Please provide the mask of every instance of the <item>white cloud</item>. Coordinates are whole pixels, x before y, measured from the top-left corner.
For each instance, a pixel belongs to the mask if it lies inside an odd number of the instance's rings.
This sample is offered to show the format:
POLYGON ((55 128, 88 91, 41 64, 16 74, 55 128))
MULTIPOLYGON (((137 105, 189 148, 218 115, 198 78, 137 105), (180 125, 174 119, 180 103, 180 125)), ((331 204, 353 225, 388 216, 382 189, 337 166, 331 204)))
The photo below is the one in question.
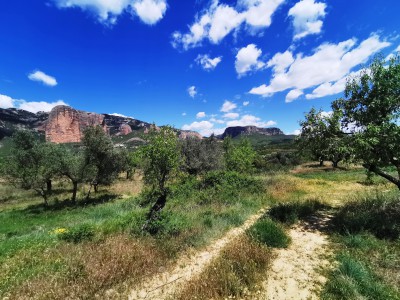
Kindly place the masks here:
POLYGON ((194 98, 196 96, 197 92, 196 87, 194 86, 192 86, 188 88, 187 91, 190 97, 194 98))
POLYGON ((38 102, 32 101, 31 102, 21 99, 14 99, 6 95, 4 95, 0 94, 0 108, 16 108, 25 110, 34 113, 36 113, 40 111, 49 112, 54 107, 58 105, 69 105, 64 102, 65 101, 59 100, 51 103, 42 101, 38 102))
POLYGON ((164 0, 142 0, 140 1, 134 1, 133 6, 134 11, 143 22, 149 25, 154 25, 164 17, 167 7, 166 1, 164 0))
POLYGON ((21 109, 34 113, 36 113, 40 111, 48 112, 52 110, 55 106, 62 105, 67 105, 64 101, 60 100, 58 100, 58 101, 50 103, 42 101, 40 102, 28 102, 24 101, 20 103, 18 108, 21 109))
POLYGON ((182 129, 185 130, 190 130, 199 132, 202 136, 206 136, 212 134, 213 132, 213 130, 214 124, 208 121, 204 121, 198 122, 197 121, 190 124, 187 124, 183 125, 182 129))
POLYGON ((234 103, 230 101, 226 100, 225 101, 222 106, 220 110, 221 112, 225 112, 226 113, 231 111, 237 107, 238 106, 234 103))
POLYGON ((214 117, 210 119, 210 123, 211 122, 219 124, 223 124, 226 122, 223 120, 217 119, 214 117))
POLYGON ((217 0, 213 0, 208 8, 201 15, 197 17, 195 22, 189 28, 189 33, 174 32, 172 36, 173 40, 172 43, 175 48, 182 48, 186 50, 190 48, 200 46, 203 40, 207 39, 214 44, 218 43, 230 33, 235 30, 239 30, 240 26, 244 24, 251 29, 256 29, 269 27, 271 23, 271 18, 273 14, 279 6, 285 0, 238 0, 236 7, 234 7, 221 3, 217 0))
POLYGON ((286 51, 283 53, 278 53, 273 56, 267 63, 267 67, 272 67, 274 72, 276 73, 280 73, 285 72, 288 67, 295 61, 291 52, 290 51, 286 51))
POLYGON ((187 114, 188 113, 184 112, 183 111, 182 116, 186 116, 187 114))
POLYGON ((233 119, 237 119, 239 116, 239 114, 237 113, 227 113, 223 115, 223 118, 233 119))
POLYGON ((218 64, 222 61, 222 56, 213 58, 210 58, 209 55, 205 54, 207 55, 198 55, 196 59, 195 58, 195 62, 199 65, 205 70, 211 70, 215 69, 218 64))
POLYGON ((259 60, 260 55, 261 56, 262 52, 261 50, 257 48, 255 44, 249 44, 249 45, 240 49, 236 55, 235 68, 239 76, 245 75, 248 72, 258 70, 264 67, 265 63, 259 60))
POLYGON ((333 115, 333 111, 327 111, 329 112, 325 111, 322 111, 320 115, 321 115, 322 119, 323 118, 331 117, 333 115))
POLYGON ((290 132, 289 135, 300 135, 301 134, 301 130, 299 129, 294 130, 291 134, 290 132))
POLYGON ((312 34, 316 34, 320 33, 323 25, 323 21, 321 20, 326 14, 325 10, 326 8, 326 4, 322 2, 315 2, 315 0, 302 0, 295 4, 289 11, 288 16, 292 17, 293 21, 294 30, 295 30, 294 40, 303 38, 308 35, 312 34))
POLYGON ((244 101, 243 104, 243 106, 247 106, 251 103, 248 101, 244 101))
POLYGON ((205 112, 199 112, 196 114, 196 118, 198 118, 198 119, 206 117, 206 116, 205 112))
MULTIPOLYGON (((341 82, 345 77, 349 75, 352 69, 367 61, 372 55, 389 46, 390 42, 382 41, 377 34, 373 34, 367 39, 363 41, 356 47, 357 43, 355 39, 350 39, 346 41, 335 44, 326 43, 321 45, 315 49, 313 55, 305 56, 299 53, 290 65, 288 59, 286 63, 281 63, 281 60, 275 59, 277 55, 282 57, 283 53, 278 53, 268 62, 267 66, 273 68, 273 75, 269 85, 264 84, 249 90, 251 94, 261 95, 265 97, 271 96, 275 93, 290 89, 302 90, 330 83, 331 87, 327 85, 321 87, 320 89, 328 89, 332 92, 338 92, 341 88, 341 82)), ((318 97, 327 94, 317 90, 313 95, 308 97, 318 97)))
POLYGON ((57 82, 55 78, 44 73, 44 72, 38 70, 34 72, 33 72, 28 75, 28 77, 30 80, 40 82, 48 86, 56 86, 57 84, 57 82))
POLYGON ((15 104, 15 100, 8 96, 0 94, 0 108, 6 109, 9 108, 13 108, 15 104))
POLYGON ((109 115, 120 117, 127 118, 135 119, 132 117, 128 116, 118 113, 113 113, 109 115))
POLYGON ((295 89, 293 90, 292 90, 286 95, 285 102, 288 103, 293 101, 299 97, 304 94, 302 90, 295 89))
POLYGON ((89 11, 95 14, 100 22, 107 24, 115 24, 119 15, 126 11, 130 13, 135 14, 145 23, 151 25, 155 24, 164 17, 167 7, 166 0, 53 0, 57 5, 58 7, 63 8, 78 7, 85 11, 89 11))
POLYGON ((259 118, 255 116, 251 115, 243 115, 239 120, 235 120, 227 122, 227 127, 240 126, 252 126, 263 127, 267 127, 271 126, 276 125, 276 122, 274 121, 269 121, 265 122, 263 121, 259 118))

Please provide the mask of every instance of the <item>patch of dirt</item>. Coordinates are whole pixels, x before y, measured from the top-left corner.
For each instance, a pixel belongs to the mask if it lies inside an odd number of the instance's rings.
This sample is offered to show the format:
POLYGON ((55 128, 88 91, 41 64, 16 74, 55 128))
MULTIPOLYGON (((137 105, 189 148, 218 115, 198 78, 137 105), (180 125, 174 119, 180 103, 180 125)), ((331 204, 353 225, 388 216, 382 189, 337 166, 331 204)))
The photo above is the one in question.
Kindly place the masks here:
POLYGON ((164 271, 144 282, 134 290, 132 290, 129 296, 129 300, 144 299, 153 299, 162 300, 172 296, 182 286, 193 277, 201 273, 210 262, 219 255, 222 249, 233 239, 241 234, 257 221, 265 212, 264 208, 256 214, 251 216, 242 226, 234 228, 229 231, 221 238, 213 242, 205 249, 199 252, 193 252, 185 255, 178 260, 175 267, 170 270, 164 271))
POLYGON ((318 229, 324 230, 331 216, 327 215, 316 216, 312 223, 306 222, 295 226, 290 229, 289 234, 292 239, 291 245, 286 249, 282 249, 276 250, 276 257, 268 273, 268 280, 262 284, 262 292, 253 299, 274 300, 286 300, 319 299, 319 294, 327 279, 322 275, 322 271, 332 267, 329 259, 332 254, 332 248, 330 250, 327 236, 318 229), (315 224, 315 219, 319 219, 315 224))

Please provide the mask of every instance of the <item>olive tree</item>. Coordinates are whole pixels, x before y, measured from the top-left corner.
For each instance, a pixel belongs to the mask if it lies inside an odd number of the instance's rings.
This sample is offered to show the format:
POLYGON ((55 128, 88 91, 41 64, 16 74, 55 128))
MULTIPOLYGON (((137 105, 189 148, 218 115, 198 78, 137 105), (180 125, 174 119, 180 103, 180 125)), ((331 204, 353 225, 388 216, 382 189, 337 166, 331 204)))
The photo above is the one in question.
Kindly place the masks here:
POLYGON ((225 152, 224 156, 226 169, 231 171, 235 171, 244 173, 248 173, 252 171, 254 167, 255 157, 256 159, 256 153, 248 139, 242 138, 236 146, 232 141, 231 137, 227 136, 224 140, 224 144, 223 145, 225 152))
POLYGON ((301 152, 309 152, 312 154, 313 158, 319 160, 321 167, 325 159, 332 162, 333 167, 338 167, 338 163, 344 160, 350 160, 352 152, 350 145, 351 141, 348 134, 344 132, 341 124, 342 114, 338 111, 327 113, 321 110, 317 111, 314 107, 305 116, 305 120, 300 122, 301 128, 301 134, 297 137, 296 142, 298 147, 301 152))
POLYGON ((60 148, 57 144, 39 142, 32 132, 28 131, 17 131, 12 138, 12 148, 11 155, 5 159, 5 163, 3 167, 4 174, 11 183, 20 188, 27 189, 31 189, 37 192, 43 199, 46 206, 48 205, 48 198, 51 192, 51 180, 57 176, 61 168, 61 153, 60 148))
POLYGON ((146 137, 147 144, 140 151, 141 155, 143 175, 144 175, 144 182, 152 189, 153 193, 158 195, 158 197, 151 209, 149 215, 149 219, 153 218, 155 214, 164 208, 167 198, 167 185, 178 171, 181 160, 178 138, 176 132, 168 125, 157 130, 156 128, 151 128, 146 137))
POLYGON ((189 138, 182 141, 182 146, 183 166, 184 170, 190 174, 195 175, 207 172, 212 170, 216 170, 222 168, 222 148, 215 136, 211 136, 208 138, 201 139, 195 138, 189 138))
POLYGON ((394 184, 400 189, 400 128, 399 124, 400 102, 400 58, 399 55, 386 62, 383 57, 376 57, 368 67, 362 70, 358 76, 349 79, 346 85, 344 98, 336 100, 333 104, 334 110, 338 111, 343 115, 342 126, 346 127, 348 132, 352 133, 352 146, 356 158, 360 161, 367 170, 385 178, 394 184), (391 166, 396 170, 396 175, 384 169, 391 166))

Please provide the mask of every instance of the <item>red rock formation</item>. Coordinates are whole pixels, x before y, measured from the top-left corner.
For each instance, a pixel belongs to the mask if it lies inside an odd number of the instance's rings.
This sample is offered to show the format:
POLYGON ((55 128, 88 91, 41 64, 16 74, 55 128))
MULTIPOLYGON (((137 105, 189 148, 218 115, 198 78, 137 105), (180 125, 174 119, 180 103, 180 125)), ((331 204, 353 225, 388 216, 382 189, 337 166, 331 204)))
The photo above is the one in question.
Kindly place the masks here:
POLYGON ((204 138, 197 132, 193 131, 181 131, 179 135, 179 138, 182 139, 195 138, 200 139, 204 138))
POLYGON ((132 132, 132 129, 130 125, 126 124, 122 124, 119 129, 119 135, 126 135, 132 132))
POLYGON ((104 116, 99 114, 91 113, 87 113, 82 111, 78 111, 68 106, 55 106, 52 110, 46 123, 45 130, 46 140, 55 143, 71 143, 75 142, 77 143, 81 141, 84 129, 90 126, 94 126, 101 125, 107 133, 107 128, 104 122, 104 116))

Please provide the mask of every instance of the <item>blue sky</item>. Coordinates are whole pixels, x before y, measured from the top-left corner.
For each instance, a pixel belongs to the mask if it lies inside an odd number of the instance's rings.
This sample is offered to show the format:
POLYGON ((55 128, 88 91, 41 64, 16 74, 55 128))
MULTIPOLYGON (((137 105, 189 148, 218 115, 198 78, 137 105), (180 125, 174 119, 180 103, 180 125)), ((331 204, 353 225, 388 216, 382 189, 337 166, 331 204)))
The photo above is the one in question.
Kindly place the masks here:
POLYGON ((388 56, 400 50, 400 1, 396 0, 239 0, 235 1, 177 0, 54 0, 13 1, 0 1, 0 108, 17 107, 35 112, 39 110, 49 110, 55 105, 65 103, 78 109, 100 113, 117 113, 160 125, 169 124, 179 128, 195 130, 205 135, 222 132, 225 127, 240 125, 275 126, 291 134, 299 128, 298 122, 311 107, 329 110, 331 100, 341 97, 347 75, 353 75, 377 53, 388 56))

